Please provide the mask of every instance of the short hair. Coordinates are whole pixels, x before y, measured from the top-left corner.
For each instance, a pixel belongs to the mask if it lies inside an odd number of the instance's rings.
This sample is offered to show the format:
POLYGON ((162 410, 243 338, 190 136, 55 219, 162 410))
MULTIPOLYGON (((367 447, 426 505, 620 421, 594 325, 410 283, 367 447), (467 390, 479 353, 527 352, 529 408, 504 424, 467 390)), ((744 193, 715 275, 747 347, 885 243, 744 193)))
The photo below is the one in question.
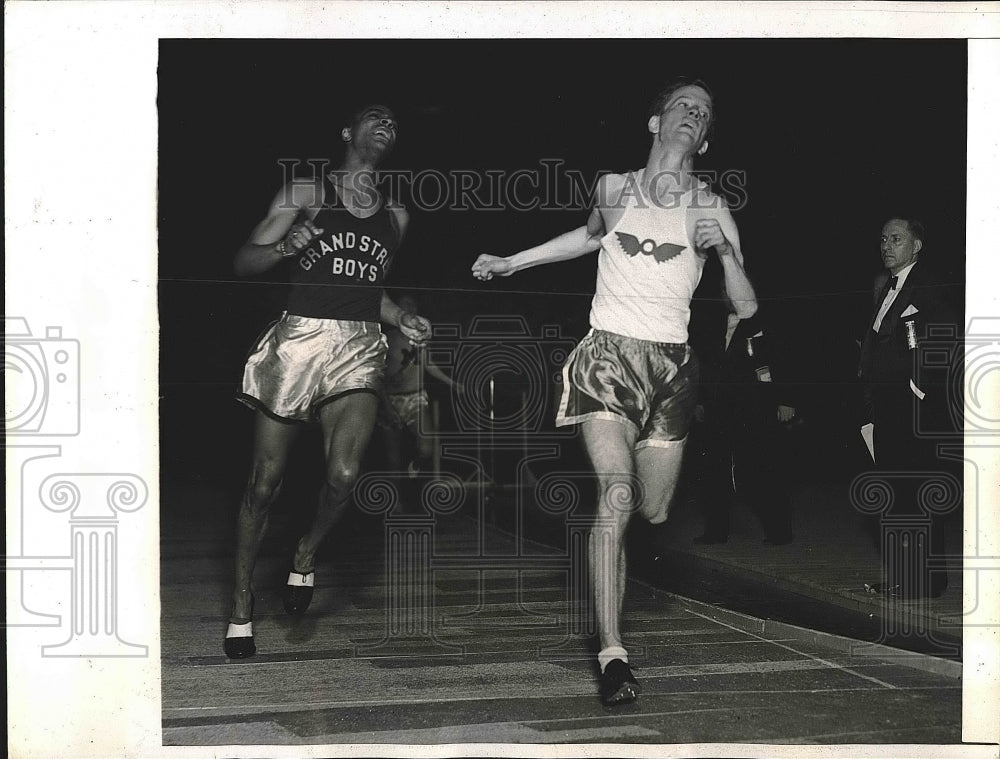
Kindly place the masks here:
POLYGON ((387 109, 398 123, 399 115, 396 109, 383 100, 359 100, 346 101, 334 107, 329 112, 331 123, 336 125, 338 133, 341 128, 353 128, 358 122, 361 116, 369 109, 375 107, 381 107, 387 109))
POLYGON ((348 129, 353 132, 361 117, 369 108, 380 107, 387 109, 392 115, 398 126, 399 122, 398 115, 395 109, 388 105, 383 101, 374 100, 370 101, 362 101, 358 100, 343 104, 331 112, 336 120, 330 123, 338 124, 335 131, 337 148, 342 154, 346 151, 346 145, 339 138, 342 129, 348 129))
POLYGON ((651 104, 648 116, 660 116, 666 105, 676 92, 687 86, 696 86, 704 90, 712 101, 712 114, 709 121, 709 132, 711 132, 717 119, 717 113, 714 94, 707 84, 700 78, 680 76, 671 80, 658 94, 651 104))
POLYGON ((916 218, 903 215, 896 215, 888 217, 887 221, 892 220, 903 221, 907 226, 908 231, 918 240, 925 242, 925 228, 923 223, 916 218))

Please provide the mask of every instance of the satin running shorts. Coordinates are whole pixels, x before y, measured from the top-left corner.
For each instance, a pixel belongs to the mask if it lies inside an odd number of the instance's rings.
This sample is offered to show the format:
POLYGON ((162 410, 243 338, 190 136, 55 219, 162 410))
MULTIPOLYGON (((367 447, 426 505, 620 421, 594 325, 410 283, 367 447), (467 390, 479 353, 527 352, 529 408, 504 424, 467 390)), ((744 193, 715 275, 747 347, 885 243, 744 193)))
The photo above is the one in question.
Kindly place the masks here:
POLYGON ((348 321, 302 317, 285 313, 259 339, 247 359, 244 371, 240 401, 282 421, 311 421, 323 405, 348 393, 357 392, 379 393, 383 383, 387 342, 377 322, 348 321))
POLYGON ((388 429, 415 429, 419 427, 420 417, 423 410, 429 407, 429 397, 426 391, 420 390, 415 392, 405 393, 385 394, 380 402, 378 421, 379 426, 388 429))
POLYGON ((647 446, 666 447, 682 444, 688 434, 697 401, 698 367, 697 359, 688 345, 652 342, 592 329, 571 353, 563 369, 563 391, 556 421, 556 426, 567 426, 594 419, 616 421, 633 427, 638 433, 636 448, 647 446))

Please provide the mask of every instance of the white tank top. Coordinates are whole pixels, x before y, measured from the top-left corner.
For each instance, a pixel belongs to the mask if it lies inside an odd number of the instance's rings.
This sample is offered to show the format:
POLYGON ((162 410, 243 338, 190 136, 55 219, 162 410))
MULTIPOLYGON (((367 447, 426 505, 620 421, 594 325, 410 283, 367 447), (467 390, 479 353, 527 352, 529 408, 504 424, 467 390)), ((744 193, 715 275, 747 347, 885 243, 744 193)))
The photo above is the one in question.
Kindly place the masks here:
POLYGON ((624 191, 625 211, 616 226, 602 238, 598 264, 597 282, 590 315, 590 323, 593 328, 647 341, 682 344, 687 342, 691 298, 700 281, 706 255, 696 251, 692 238, 695 222, 704 218, 715 218, 726 212, 720 198, 711 193, 704 183, 666 202, 652 203, 639 189, 644 170, 628 175, 624 191))

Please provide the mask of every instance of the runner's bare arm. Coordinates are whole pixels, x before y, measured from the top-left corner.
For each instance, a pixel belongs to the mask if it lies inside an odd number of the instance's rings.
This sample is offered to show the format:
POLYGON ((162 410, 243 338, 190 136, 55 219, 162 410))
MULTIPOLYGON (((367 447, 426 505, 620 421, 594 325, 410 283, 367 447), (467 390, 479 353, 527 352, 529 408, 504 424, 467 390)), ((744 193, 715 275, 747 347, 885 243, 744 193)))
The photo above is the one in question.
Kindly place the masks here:
POLYGON ((757 310, 757 302, 754 289, 744 269, 738 230, 728 209, 723 208, 720 213, 715 214, 712 218, 700 219, 695 224, 694 243, 700 248, 714 248, 722 264, 725 290, 734 307, 736 315, 742 319, 750 318, 757 310))
POLYGON ((594 208, 586 225, 561 235, 543 244, 520 252, 508 257, 500 257, 487 254, 480 255, 472 267, 473 276, 485 282, 495 276, 507 276, 521 270, 544 264, 570 260, 594 251, 600 247, 600 240, 603 234, 603 222, 599 211, 594 208))
POLYGON ((537 265, 570 260, 595 251, 600 248, 600 241, 605 233, 611 207, 617 204, 608 199, 618 199, 624 179, 621 175, 604 175, 598 181, 595 204, 585 225, 542 244, 507 257, 502 257, 485 254, 479 256, 472 267, 472 274, 483 282, 497 276, 509 276, 514 273, 537 265))
POLYGON ((320 183, 293 181, 285 185, 277 194, 272 202, 264 219, 255 227, 246 243, 239 249, 234 260, 234 270, 238 276, 250 276, 269 270, 284 258, 294 256, 309 245, 312 240, 323 231, 304 218, 300 218, 300 212, 311 207, 319 207, 322 203, 322 187, 320 183))

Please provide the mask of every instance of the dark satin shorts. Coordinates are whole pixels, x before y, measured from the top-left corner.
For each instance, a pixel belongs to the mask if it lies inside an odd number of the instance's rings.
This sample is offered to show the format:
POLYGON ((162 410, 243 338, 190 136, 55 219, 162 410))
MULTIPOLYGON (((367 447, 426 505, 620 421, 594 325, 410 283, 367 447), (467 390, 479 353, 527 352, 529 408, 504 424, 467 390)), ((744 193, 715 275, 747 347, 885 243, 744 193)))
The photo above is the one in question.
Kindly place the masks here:
POLYGON ((698 361, 688 345, 650 342, 592 329, 571 353, 563 370, 564 387, 556 422, 556 426, 566 426, 594 419, 615 421, 632 426, 638 433, 636 448, 647 446, 668 447, 683 444, 689 430, 697 400, 698 361))

